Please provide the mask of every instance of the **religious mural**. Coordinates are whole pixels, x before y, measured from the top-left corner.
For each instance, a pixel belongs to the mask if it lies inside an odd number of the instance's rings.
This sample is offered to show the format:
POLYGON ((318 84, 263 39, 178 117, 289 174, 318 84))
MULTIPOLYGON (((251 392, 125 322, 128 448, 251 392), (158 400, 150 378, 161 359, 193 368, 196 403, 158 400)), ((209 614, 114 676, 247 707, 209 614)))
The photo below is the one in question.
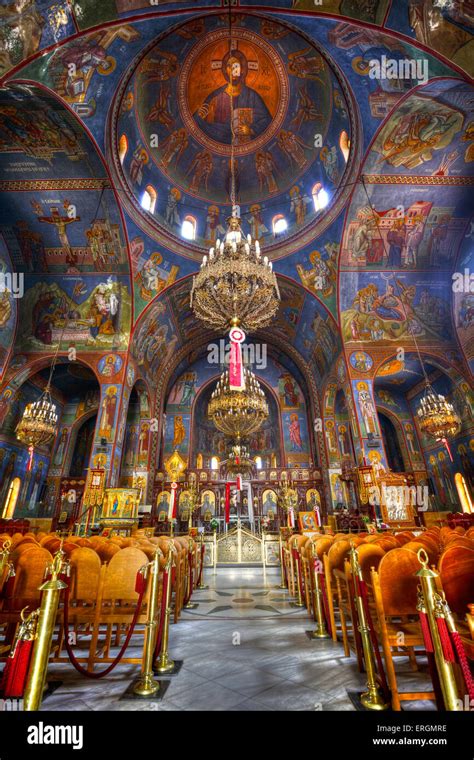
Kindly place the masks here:
POLYGON ((18 350, 45 350, 60 343, 67 347, 71 341, 80 349, 98 349, 106 347, 124 350, 127 344, 130 327, 130 297, 126 281, 110 275, 106 280, 95 276, 84 280, 80 277, 60 277, 56 276, 43 281, 28 279, 22 306, 25 310, 25 318, 20 326, 18 337, 18 350))

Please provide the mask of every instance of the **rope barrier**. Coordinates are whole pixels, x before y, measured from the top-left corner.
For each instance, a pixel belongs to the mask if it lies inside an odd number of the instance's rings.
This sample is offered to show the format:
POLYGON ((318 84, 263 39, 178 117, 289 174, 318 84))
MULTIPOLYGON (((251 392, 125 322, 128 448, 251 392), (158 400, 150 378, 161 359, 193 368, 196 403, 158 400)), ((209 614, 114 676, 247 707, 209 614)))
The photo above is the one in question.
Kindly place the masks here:
POLYGON ((123 645, 113 662, 103 671, 99 673, 90 672, 81 665, 76 658, 69 640, 69 585, 64 591, 64 629, 65 635, 64 640, 67 653, 72 664, 79 673, 89 678, 96 679, 101 678, 107 675, 118 665, 124 654, 129 644, 140 615, 146 588, 146 580, 144 575, 138 570, 136 581, 136 590, 139 595, 133 617, 123 645))

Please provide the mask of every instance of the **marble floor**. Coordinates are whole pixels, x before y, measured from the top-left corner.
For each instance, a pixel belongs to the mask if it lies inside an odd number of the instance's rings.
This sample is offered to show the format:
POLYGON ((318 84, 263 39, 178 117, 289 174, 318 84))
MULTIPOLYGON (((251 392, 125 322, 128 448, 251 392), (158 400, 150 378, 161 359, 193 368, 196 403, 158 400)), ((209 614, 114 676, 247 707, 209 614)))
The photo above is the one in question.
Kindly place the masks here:
MULTIPOLYGON (((345 658, 341 644, 327 640, 311 641, 305 633, 313 627, 306 610, 295 607, 286 592, 278 588, 280 577, 278 569, 228 567, 207 571, 204 578, 208 588, 193 593, 194 609, 184 610, 179 623, 170 627, 170 656, 183 662, 180 672, 169 678, 169 685, 161 701, 122 699, 126 689, 139 675, 139 665, 119 665, 104 679, 92 680, 79 675, 71 665, 52 665, 48 672, 48 679, 61 681, 62 685, 42 702, 42 711, 71 710, 75 711, 214 710, 270 711, 274 710, 325 711, 354 710, 346 690, 362 691, 366 677, 358 672, 354 657, 345 658)), ((426 675, 410 673, 407 666, 405 689, 426 683, 426 675)), ((411 703, 411 709, 434 709, 431 703, 411 703)), ((140 656, 138 648, 132 653, 140 656)))

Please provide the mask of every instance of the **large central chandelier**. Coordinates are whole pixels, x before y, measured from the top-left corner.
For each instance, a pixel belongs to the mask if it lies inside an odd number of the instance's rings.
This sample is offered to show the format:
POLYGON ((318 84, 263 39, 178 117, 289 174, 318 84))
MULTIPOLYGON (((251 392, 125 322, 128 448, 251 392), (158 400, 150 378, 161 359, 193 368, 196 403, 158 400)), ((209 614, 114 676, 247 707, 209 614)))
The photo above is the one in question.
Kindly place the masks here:
POLYGON ((436 393, 429 382, 426 384, 425 395, 421 398, 417 413, 419 425, 422 432, 438 441, 446 442, 460 431, 461 424, 461 420, 454 407, 443 395, 436 393))
POLYGON ((208 407, 208 415, 218 430, 235 440, 239 445, 241 439, 250 435, 258 429, 269 414, 268 405, 263 391, 254 374, 245 367, 243 371, 244 379, 244 387, 240 390, 235 390, 230 387, 229 373, 227 369, 221 376, 212 394, 208 407))
POLYGON ((56 406, 52 401, 49 384, 38 400, 27 404, 15 431, 18 440, 26 444, 30 447, 34 447, 48 443, 55 436, 58 417, 56 406))
POLYGON ((245 237, 242 231, 239 217, 233 214, 228 220, 228 229, 224 241, 216 240, 216 246, 209 249, 209 255, 204 257, 198 274, 194 276, 191 294, 191 306, 196 317, 209 327, 219 330, 227 329, 234 324, 247 331, 253 331, 268 325, 278 310, 280 295, 276 277, 271 263, 266 256, 262 257, 258 240, 253 242, 250 234, 245 237))

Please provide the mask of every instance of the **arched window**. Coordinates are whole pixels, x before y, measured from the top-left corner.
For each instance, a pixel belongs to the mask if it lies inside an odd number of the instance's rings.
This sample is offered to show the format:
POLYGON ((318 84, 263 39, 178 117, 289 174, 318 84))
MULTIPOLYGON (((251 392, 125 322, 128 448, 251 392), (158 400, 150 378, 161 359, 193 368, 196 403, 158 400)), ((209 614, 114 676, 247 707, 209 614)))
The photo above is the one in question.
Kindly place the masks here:
POLYGON ((20 490, 21 484, 20 478, 16 477, 11 482, 8 491, 2 516, 3 519, 9 519, 13 517, 16 505, 20 490))
POLYGON ((211 470, 218 470, 219 468, 219 458, 215 456, 214 455, 211 459, 211 464, 210 462, 211 470))
POLYGON ((340 149, 344 157, 346 164, 349 158, 350 144, 350 140, 347 133, 344 129, 340 134, 339 145, 340 149))
POLYGON ((196 219, 192 216, 188 215, 184 218, 181 229, 181 233, 183 237, 189 240, 195 240, 196 236, 196 224, 197 226, 196 219))
POLYGON ((456 487, 459 497, 463 513, 474 513, 474 507, 468 487, 464 477, 460 472, 456 473, 454 478, 456 487))
POLYGON ((120 163, 123 164, 126 155, 128 150, 128 140, 125 134, 122 134, 119 140, 119 144, 118 149, 120 163))
POLYGON ((144 191, 140 202, 143 209, 153 214, 154 213, 157 197, 157 193, 153 186, 147 185, 144 191))
POLYGON ((312 190, 312 194, 315 211, 320 211, 328 205, 329 201, 329 196, 327 192, 320 183, 316 183, 312 190))
POLYGON ((282 214, 277 214, 279 215, 274 216, 272 222, 272 227, 274 236, 282 235, 287 230, 288 226, 287 222, 285 218, 282 214))
POLYGON ((262 468, 262 457, 260 456, 256 456, 254 460, 255 462, 256 468, 257 470, 261 470, 262 468))

